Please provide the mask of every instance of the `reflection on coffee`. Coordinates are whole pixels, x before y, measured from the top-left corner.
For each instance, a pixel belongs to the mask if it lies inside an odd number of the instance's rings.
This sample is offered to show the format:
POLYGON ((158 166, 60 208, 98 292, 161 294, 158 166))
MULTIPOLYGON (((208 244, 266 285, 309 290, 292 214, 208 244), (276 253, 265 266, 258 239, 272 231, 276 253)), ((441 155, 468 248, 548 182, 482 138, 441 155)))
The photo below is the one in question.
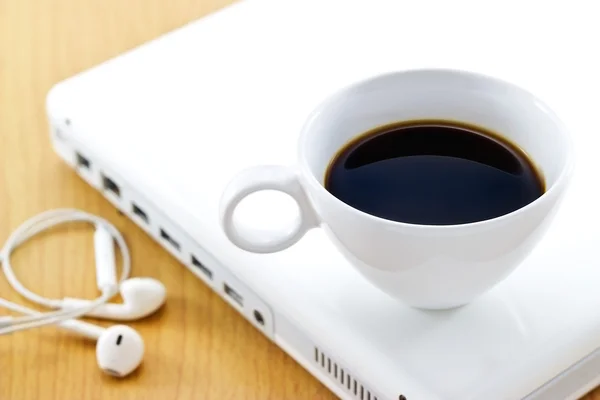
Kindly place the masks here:
POLYGON ((325 188, 340 200, 357 209, 375 216, 395 221, 428 225, 448 225, 469 223, 491 219, 510 213, 534 201, 545 192, 545 184, 540 174, 523 150, 506 140, 499 134, 477 127, 452 121, 427 120, 402 122, 377 128, 359 136, 341 149, 331 162, 325 175, 325 188))

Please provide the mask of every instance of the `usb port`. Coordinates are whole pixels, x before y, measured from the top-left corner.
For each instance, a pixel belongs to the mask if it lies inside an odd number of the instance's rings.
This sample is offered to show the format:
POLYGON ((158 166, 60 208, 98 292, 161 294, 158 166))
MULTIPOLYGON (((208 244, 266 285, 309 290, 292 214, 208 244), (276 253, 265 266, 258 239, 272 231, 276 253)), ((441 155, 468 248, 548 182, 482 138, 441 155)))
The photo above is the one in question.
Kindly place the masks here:
POLYGON ((202 273, 212 280, 213 276, 213 275, 212 271, 205 266, 193 255, 191 257, 191 261, 192 265, 199 269, 202 273))
POLYGON ((108 177, 103 175, 102 178, 103 185, 104 189, 113 193, 118 197, 120 196, 120 189, 118 185, 111 179, 108 177))
POLYGON ((76 153, 76 157, 78 166, 88 169, 90 168, 91 164, 91 162, 85 157, 79 153, 76 153))
POLYGON ((243 307, 243 297, 232 288, 224 282, 224 292, 235 302, 242 307, 243 307))
POLYGON ((138 206, 134 203, 132 203, 132 212, 140 218, 145 222, 148 223, 149 221, 149 219, 145 211, 144 211, 138 206))
POLYGON ((160 230, 160 234, 162 238, 169 242, 175 249, 180 250, 180 244, 171 237, 165 230, 161 228, 160 230))

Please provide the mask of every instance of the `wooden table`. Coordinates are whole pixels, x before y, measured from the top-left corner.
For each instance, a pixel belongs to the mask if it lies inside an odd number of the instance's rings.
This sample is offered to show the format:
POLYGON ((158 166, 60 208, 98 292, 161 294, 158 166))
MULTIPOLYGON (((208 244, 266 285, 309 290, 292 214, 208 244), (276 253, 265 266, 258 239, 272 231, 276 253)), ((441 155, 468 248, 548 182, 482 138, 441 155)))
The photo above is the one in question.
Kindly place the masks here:
MULTIPOLYGON (((38 212, 58 207, 76 207, 108 218, 124 233, 132 250, 134 275, 156 277, 164 282, 169 292, 168 303, 160 313, 146 320, 130 324, 146 338, 147 354, 143 367, 131 379, 116 380, 102 374, 96 367, 94 344, 51 327, 0 337, 0 400, 57 399, 76 400, 110 398, 119 399, 334 399, 333 395, 276 346, 271 343, 136 227, 119 214, 99 195, 62 164, 50 149, 44 110, 44 98, 52 84, 226 5, 231 0, 126 0, 0 0, 0 223, 0 242, 22 222, 38 212)), ((32 241, 14 255, 13 262, 18 275, 27 287, 48 296, 78 296, 90 298, 96 296, 91 229, 74 226, 32 241)), ((14 301, 23 302, 10 288, 4 278, 0 278, 0 295, 14 301)), ((600 389, 585 400, 600 400, 600 389)))

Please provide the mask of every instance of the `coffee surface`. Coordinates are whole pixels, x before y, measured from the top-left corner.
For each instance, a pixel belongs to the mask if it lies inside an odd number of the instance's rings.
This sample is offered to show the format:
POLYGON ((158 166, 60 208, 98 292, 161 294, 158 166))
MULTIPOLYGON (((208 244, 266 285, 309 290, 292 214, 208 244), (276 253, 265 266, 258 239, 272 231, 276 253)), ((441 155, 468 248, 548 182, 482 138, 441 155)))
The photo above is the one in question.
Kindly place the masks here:
POLYGON ((464 124, 442 121, 413 121, 384 126, 365 133, 342 148, 329 165, 325 178, 325 188, 340 200, 355 208, 378 217, 401 222, 429 225, 445 225, 462 224, 486 220, 507 214, 527 205, 542 195, 545 190, 544 183, 537 170, 524 152, 497 134, 464 124))

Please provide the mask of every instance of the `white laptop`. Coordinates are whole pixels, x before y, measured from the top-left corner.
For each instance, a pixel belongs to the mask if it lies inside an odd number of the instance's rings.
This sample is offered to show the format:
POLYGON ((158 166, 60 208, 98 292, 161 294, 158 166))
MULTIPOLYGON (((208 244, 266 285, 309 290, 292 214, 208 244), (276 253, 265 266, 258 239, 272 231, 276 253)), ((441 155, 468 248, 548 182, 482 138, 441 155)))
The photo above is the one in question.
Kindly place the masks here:
MULTIPOLYGON (((600 67, 592 53, 600 31, 591 3, 578 5, 508 1, 499 3, 455 1, 246 0, 192 23, 56 85, 48 95, 47 106, 53 145, 58 155, 84 179, 160 243, 198 278, 214 289, 257 328, 341 398, 359 400, 576 399, 600 384, 600 214, 598 180, 600 161, 597 111, 600 67), (255 164, 292 164, 295 160, 297 134, 307 115, 325 96, 347 84, 382 71, 432 66, 467 69, 507 79, 528 89, 548 102, 563 118, 576 138, 577 170, 568 196, 547 237, 520 268, 494 289, 467 306, 450 311, 428 312, 412 309, 388 297, 359 276, 317 228, 288 250, 268 255, 249 254, 229 243, 218 226, 218 205, 222 189, 239 170, 255 164)), ((293 215, 288 203, 267 193, 245 203, 241 217, 244 222, 269 226, 293 215)))

